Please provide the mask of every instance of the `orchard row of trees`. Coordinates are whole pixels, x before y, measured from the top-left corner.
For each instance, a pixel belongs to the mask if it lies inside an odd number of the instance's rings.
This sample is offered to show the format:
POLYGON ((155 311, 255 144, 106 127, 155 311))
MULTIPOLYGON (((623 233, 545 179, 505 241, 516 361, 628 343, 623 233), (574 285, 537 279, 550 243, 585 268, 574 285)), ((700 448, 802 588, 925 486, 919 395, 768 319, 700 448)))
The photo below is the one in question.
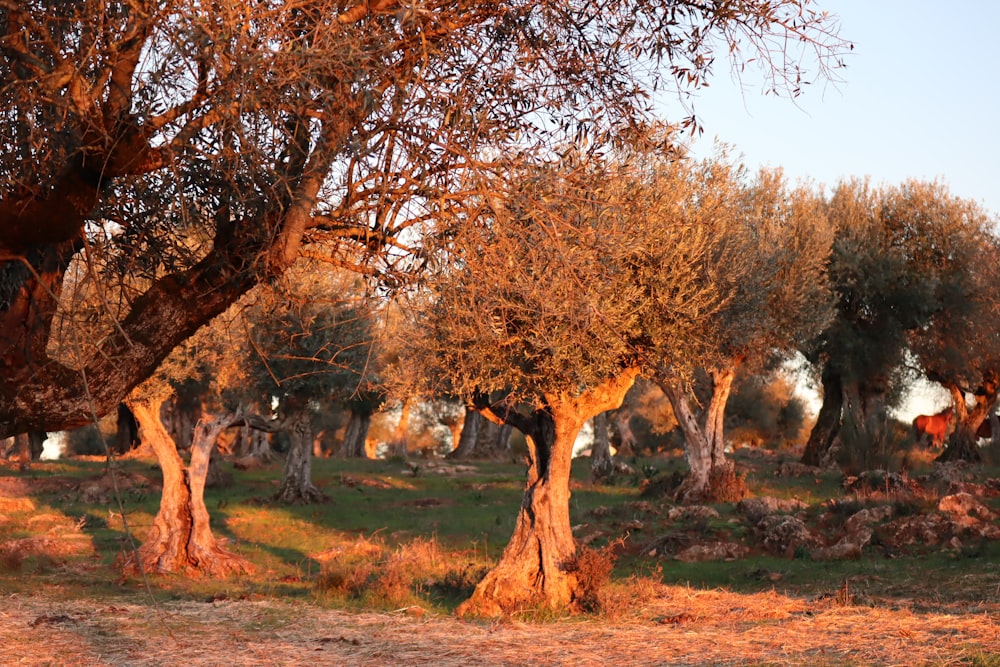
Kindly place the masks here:
MULTIPOLYGON (((528 481, 518 526, 499 566, 483 581, 467 609, 495 615, 537 598, 563 606, 577 595, 570 563, 577 552, 569 521, 569 470, 575 439, 584 423, 616 408, 641 374, 665 393, 683 433, 689 473, 677 493, 678 501, 736 500, 745 492, 726 452, 725 411, 736 373, 761 374, 793 356, 804 355, 822 378, 824 404, 803 457, 820 464, 835 441, 887 429, 886 413, 921 364, 959 395, 974 394, 976 406, 959 414, 972 435, 995 401, 989 360, 996 356, 992 299, 1000 279, 984 268, 996 247, 995 218, 935 183, 876 187, 864 181, 841 182, 828 196, 815 187, 791 186, 773 169, 750 174, 724 153, 699 163, 651 152, 567 151, 544 163, 517 163, 488 181, 468 184, 470 205, 425 238, 423 279, 391 299, 364 295, 360 282, 307 262, 296 267, 277 289, 259 290, 174 353, 156 376, 134 392, 130 401, 146 435, 160 430, 158 404, 174 389, 196 382, 216 419, 194 435, 187 480, 203 479, 215 435, 237 422, 289 433, 290 446, 279 500, 308 503, 323 498, 309 478, 313 413, 336 401, 364 420, 388 396, 406 406, 421 398, 456 398, 468 404, 464 430, 473 432, 480 416, 524 434, 528 450, 528 481)), ((162 553, 182 553, 177 547, 144 546, 148 566, 174 572, 182 563, 163 564, 162 553)), ((200 491, 175 483, 181 502, 164 494, 164 508, 199 502, 200 491)), ((365 426, 347 424, 343 451, 357 454, 365 426)), ((976 456, 960 429, 943 456, 976 456)), ((162 467, 182 468, 173 443, 155 446, 162 467)), ((198 526, 175 518, 170 526, 198 526)), ((189 566, 205 559, 188 554, 189 566)))
POLYGON ((692 496, 721 461, 716 420, 697 424, 685 398, 699 368, 711 374, 716 406, 722 406, 734 366, 754 363, 805 338, 823 318, 812 295, 784 313, 776 305, 799 290, 823 290, 804 276, 823 272, 823 232, 799 235, 803 248, 786 245, 786 230, 815 223, 789 209, 817 203, 769 194, 765 176, 750 186, 725 161, 671 169, 674 140, 651 112, 665 91, 685 102, 727 56, 739 71, 756 62, 770 91, 795 95, 807 81, 828 75, 848 45, 838 37, 836 21, 806 0, 752 0, 712 3, 667 0, 402 3, 394 0, 207 3, 196 0, 87 0, 71 3, 34 0, 0 5, 0 436, 59 430, 93 422, 128 399, 164 470, 164 502, 139 560, 162 571, 194 566, 219 574, 243 567, 213 544, 201 493, 214 434, 225 425, 257 419, 240 410, 198 424, 187 469, 164 434, 156 408, 171 380, 202 378, 225 405, 227 390, 240 384, 261 402, 277 396, 284 410, 257 425, 291 432, 285 479, 309 496, 305 408, 316 394, 296 382, 313 374, 294 365, 306 360, 357 375, 368 315, 289 309, 245 338, 256 346, 295 327, 303 349, 270 356, 258 350, 233 366, 232 381, 198 370, 197 338, 154 377, 169 354, 258 285, 274 285, 303 255, 373 279, 380 295, 405 298, 409 344, 435 331, 434 346, 386 360, 385 378, 416 377, 405 383, 470 399, 485 414, 520 429, 528 438, 531 464, 522 517, 505 558, 478 590, 468 609, 495 612, 529 599, 559 606, 576 595, 568 517, 568 446, 584 418, 615 406, 640 372, 650 375, 668 391, 691 442, 692 496), (331 344, 312 339, 330 316, 331 344), (257 392, 258 378, 270 375, 273 387, 257 392), (600 146, 589 154, 561 146, 600 146), (751 217, 754 206, 776 213, 751 217))
POLYGON ((942 457, 976 458, 975 431, 995 405, 998 340, 995 218, 971 202, 952 197, 940 184, 912 182, 890 188, 853 180, 836 185, 829 197, 809 187, 789 187, 775 170, 749 175, 724 155, 698 164, 643 152, 624 154, 567 151, 546 163, 513 166, 498 179, 469 185, 479 206, 464 211, 429 247, 432 269, 407 303, 409 363, 419 366, 430 390, 468 396, 479 411, 526 434, 529 450, 528 486, 515 533, 497 568, 481 583, 465 609, 492 614, 511 610, 535 597, 565 605, 576 595, 573 571, 565 568, 576 552, 569 521, 569 469, 574 439, 585 421, 617 406, 639 374, 654 380, 668 398, 684 436, 689 472, 676 497, 681 501, 740 498, 740 482, 725 454, 724 413, 737 368, 756 373, 797 353, 812 361, 823 378, 824 404, 804 457, 807 462, 822 463, 841 431, 874 432, 887 427, 886 409, 920 367, 954 394, 961 425, 942 457), (976 396, 975 408, 966 411, 965 393, 976 396), (701 382, 704 410, 693 400, 701 382))

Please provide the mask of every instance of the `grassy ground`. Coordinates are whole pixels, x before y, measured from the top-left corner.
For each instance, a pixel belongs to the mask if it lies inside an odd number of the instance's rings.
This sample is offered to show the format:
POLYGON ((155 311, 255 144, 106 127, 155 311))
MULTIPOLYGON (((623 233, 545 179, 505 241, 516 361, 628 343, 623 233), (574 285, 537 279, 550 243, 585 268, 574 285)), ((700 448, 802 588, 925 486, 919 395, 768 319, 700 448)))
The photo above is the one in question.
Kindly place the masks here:
MULTIPOLYGON (((102 461, 74 460, 33 464, 30 470, 0 469, 0 586, 3 623, 68 632, 67 645, 74 646, 74 624, 102 633, 101 610, 129 609, 130 635, 144 632, 134 610, 165 609, 190 623, 215 624, 197 615, 228 605, 266 618, 240 621, 240 632, 264 635, 302 625, 303 609, 309 609, 310 627, 322 616, 349 625, 373 612, 382 612, 380 632, 405 634, 410 623, 459 623, 446 618, 498 557, 511 533, 521 497, 523 465, 474 462, 467 465, 417 463, 416 474, 402 462, 315 460, 314 480, 331 499, 322 505, 285 507, 269 503, 281 473, 280 464, 254 471, 239 471, 223 463, 233 482, 205 493, 216 535, 256 566, 255 574, 218 581, 177 576, 124 577, 113 567, 116 559, 143 539, 159 503, 159 472, 151 461, 122 460, 111 478, 102 461)), ((681 464, 674 456, 632 462, 639 473, 610 485, 591 485, 587 460, 575 462, 571 516, 579 542, 618 557, 612 580, 603 590, 597 611, 566 621, 527 611, 519 621, 554 637, 615 627, 619 640, 640 642, 629 632, 666 633, 659 640, 664 646, 694 629, 707 637, 714 632, 750 643, 730 659, 706 647, 682 659, 658 659, 647 644, 632 647, 635 664, 891 664, 897 648, 871 646, 870 627, 846 629, 839 623, 883 623, 897 628, 902 655, 926 645, 929 658, 900 664, 1000 664, 1000 636, 989 617, 1000 610, 1000 541, 963 535, 947 542, 890 547, 876 536, 856 559, 815 561, 802 549, 775 555, 732 503, 712 506, 719 516, 685 518, 670 514, 675 505, 665 499, 640 495, 645 480, 667 475, 681 464), (673 557, 685 546, 720 542, 742 544, 749 550, 742 558, 683 563, 673 557), (792 638, 799 622, 809 622, 801 637, 828 631, 829 637, 760 644, 747 638, 761 632, 792 638), (920 635, 939 625, 943 634, 920 635)), ((809 506, 797 512, 815 532, 834 534, 830 523, 840 507, 905 506, 898 497, 844 494, 837 472, 775 477, 780 458, 739 455, 752 494, 804 500, 809 506)), ((368 664, 362 655, 336 637, 330 640, 357 664, 368 664)), ((0 637, 0 665, 23 637, 0 637)), ((70 653, 36 656, 39 664, 71 664, 70 653)), ((103 664, 173 664, 125 656, 103 664)), ((568 664, 556 653, 534 655, 538 664, 568 664)), ((978 468, 971 474, 980 482, 996 475, 995 469, 978 468)), ((437 664, 469 664, 466 653, 437 664)), ((983 503, 998 510, 996 494, 983 494, 983 503)), ((933 508, 935 498, 905 504, 933 508)), ((522 664, 518 658, 498 658, 494 664, 522 664)), ((166 634, 187 633, 166 623, 166 634)), ((515 634, 523 627, 516 623, 502 631, 515 634)), ((94 654, 84 652, 80 664, 88 664, 94 654)), ((290 653, 278 662, 298 664, 290 653)))

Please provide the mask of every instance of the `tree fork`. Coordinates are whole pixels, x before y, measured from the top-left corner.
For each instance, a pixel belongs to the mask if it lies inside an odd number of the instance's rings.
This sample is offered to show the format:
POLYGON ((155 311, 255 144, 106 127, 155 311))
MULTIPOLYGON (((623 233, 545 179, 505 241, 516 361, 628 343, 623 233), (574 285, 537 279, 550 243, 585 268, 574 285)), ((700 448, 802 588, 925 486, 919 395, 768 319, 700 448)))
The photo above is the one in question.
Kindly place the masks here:
POLYGON ((233 415, 199 423, 192 446, 191 460, 187 471, 173 441, 158 418, 159 408, 163 401, 161 397, 129 397, 128 404, 139 424, 142 438, 153 448, 163 474, 163 488, 160 507, 147 540, 139 549, 140 564, 125 559, 121 568, 127 571, 141 567, 144 571, 162 573, 201 573, 216 577, 253 572, 250 562, 220 546, 211 530, 208 511, 204 501, 204 491, 211 451, 219 434, 230 425, 240 422, 233 415))
POLYGON ((501 417, 483 396, 476 396, 476 405, 487 419, 509 423, 525 433, 529 456, 526 486, 514 532, 497 565, 477 586, 472 596, 455 611, 459 615, 494 617, 514 613, 527 607, 543 607, 561 609, 572 606, 581 593, 579 581, 571 566, 577 555, 576 543, 572 533, 569 510, 570 484, 573 445, 582 425, 595 415, 618 407, 638 375, 638 368, 632 367, 576 397, 565 393, 545 395, 545 407, 535 409, 529 417, 510 409, 501 417))

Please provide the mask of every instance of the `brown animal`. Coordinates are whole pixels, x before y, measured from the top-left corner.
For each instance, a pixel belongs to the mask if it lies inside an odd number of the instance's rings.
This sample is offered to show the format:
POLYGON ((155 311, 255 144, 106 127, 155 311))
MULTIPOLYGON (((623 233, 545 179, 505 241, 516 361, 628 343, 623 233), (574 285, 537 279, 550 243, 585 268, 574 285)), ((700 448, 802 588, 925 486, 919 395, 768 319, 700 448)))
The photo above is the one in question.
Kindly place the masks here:
POLYGON ((954 412, 952 407, 950 407, 934 415, 919 415, 913 421, 914 432, 918 443, 923 441, 925 435, 930 436, 932 445, 936 447, 941 447, 944 443, 945 437, 954 419, 954 412))

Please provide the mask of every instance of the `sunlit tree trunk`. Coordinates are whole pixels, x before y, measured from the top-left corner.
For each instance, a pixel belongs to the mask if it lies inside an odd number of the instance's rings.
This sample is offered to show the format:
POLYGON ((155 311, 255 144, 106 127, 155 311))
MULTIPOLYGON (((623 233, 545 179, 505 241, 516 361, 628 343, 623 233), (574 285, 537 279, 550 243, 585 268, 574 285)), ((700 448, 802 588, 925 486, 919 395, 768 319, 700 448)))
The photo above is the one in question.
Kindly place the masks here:
POLYGON ((710 446, 713 467, 720 467, 727 464, 727 458, 725 452, 726 445, 724 424, 726 407, 732 390, 732 386, 735 376, 735 370, 731 368, 713 370, 711 375, 712 383, 712 393, 706 413, 705 422, 705 434, 710 446))
POLYGON ((460 434, 458 438, 458 444, 456 448, 446 456, 447 458, 454 459, 465 459, 474 455, 482 424, 484 420, 483 416, 477 411, 467 407, 460 434))
MULTIPOLYGON (((527 482, 514 532, 497 565, 477 586, 471 598, 461 605, 456 613, 463 615, 497 616, 512 613, 527 607, 564 608, 573 604, 579 592, 579 581, 574 570, 576 544, 571 529, 569 508, 572 453, 576 437, 584 423, 595 415, 618 406, 637 375, 637 369, 628 369, 619 376, 577 397, 566 395, 545 395, 547 406, 526 417, 517 413, 507 414, 500 420, 513 424, 525 434, 529 453, 527 482)), ((492 419, 501 419, 491 411, 492 419)))
POLYGON ((669 378, 662 378, 657 382, 669 400, 685 439, 685 454, 689 469, 689 474, 675 492, 675 499, 680 502, 695 503, 710 501, 733 501, 741 499, 746 493, 745 482, 737 476, 734 463, 726 456, 724 426, 725 409, 730 395, 735 371, 731 369, 718 369, 711 374, 712 392, 704 417, 704 424, 699 423, 699 418, 683 389, 669 378))
POLYGON ((312 437, 311 422, 308 412, 304 411, 289 412, 283 424, 290 440, 289 450, 286 457, 281 485, 275 495, 275 500, 288 504, 306 504, 322 502, 328 498, 312 483, 311 474, 312 448, 312 437))
POLYGON ((688 474, 676 492, 676 498, 683 502, 701 502, 707 498, 709 490, 710 476, 712 468, 712 448, 684 391, 670 381, 661 379, 657 382, 670 402, 685 439, 685 455, 689 470, 688 474))
MULTIPOLYGON (((145 541, 138 551, 142 569, 148 572, 171 573, 197 572, 219 577, 234 573, 248 573, 252 571, 250 563, 220 546, 211 531, 208 512, 204 502, 204 489, 212 450, 216 438, 229 424, 225 418, 197 424, 192 444, 190 465, 186 469, 174 443, 159 417, 162 399, 154 397, 129 397, 128 404, 138 423, 143 441, 149 443, 157 457, 163 476, 163 488, 160 507, 145 541)), ((136 568, 136 562, 126 562, 125 569, 136 568)))

